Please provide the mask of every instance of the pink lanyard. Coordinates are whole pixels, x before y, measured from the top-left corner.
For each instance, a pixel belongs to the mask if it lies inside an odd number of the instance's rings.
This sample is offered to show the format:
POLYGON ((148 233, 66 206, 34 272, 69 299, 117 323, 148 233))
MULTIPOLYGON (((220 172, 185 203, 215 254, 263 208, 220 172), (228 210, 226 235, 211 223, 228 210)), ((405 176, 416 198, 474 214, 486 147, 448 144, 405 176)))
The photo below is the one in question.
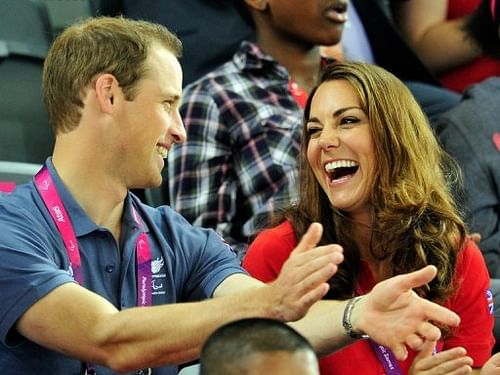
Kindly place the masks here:
MULTIPOLYGON (((70 262, 70 267, 73 273, 74 279, 81 285, 83 285, 83 275, 81 267, 80 253, 72 224, 46 166, 45 166, 34 176, 35 184, 41 197, 60 233, 64 243, 70 262)), ((140 217, 134 207, 132 207, 134 220, 142 230, 136 241, 137 286, 137 306, 150 306, 152 303, 152 281, 151 258, 151 248, 140 217)))
MULTIPOLYGON (((81 266, 80 252, 72 224, 46 166, 44 166, 34 177, 35 185, 41 197, 60 233, 70 260, 70 268, 73 273, 74 278, 82 287, 84 282, 81 266)), ((137 288, 137 306, 150 306, 152 303, 152 281, 151 258, 151 248, 140 217, 134 207, 132 206, 134 220, 142 230, 136 241, 137 288)), ((85 363, 85 374, 97 374, 91 363, 85 363)), ((138 374, 151 374, 151 369, 138 370, 138 374)))
MULTIPOLYGON (((386 375, 396 375, 403 374, 402 370, 400 369, 399 364, 392 351, 385 347, 386 346, 381 345, 370 339, 368 339, 370 345, 377 356, 384 369, 386 375)), ((432 355, 435 355, 439 350, 437 346, 436 346, 433 351, 432 355)))
MULTIPOLYGON (((386 375, 398 375, 403 374, 398 362, 392 351, 383 345, 378 344, 378 343, 371 339, 368 339, 368 342, 377 357, 383 368, 386 375)), ((358 287, 356 293, 358 295, 362 295, 363 291, 358 287)), ((437 353, 438 350, 437 347, 433 350, 433 355, 437 353)))
POLYGON ((382 345, 381 345, 370 339, 368 340, 379 361, 383 367, 386 375, 398 375, 403 374, 399 366, 399 364, 391 350, 382 345))

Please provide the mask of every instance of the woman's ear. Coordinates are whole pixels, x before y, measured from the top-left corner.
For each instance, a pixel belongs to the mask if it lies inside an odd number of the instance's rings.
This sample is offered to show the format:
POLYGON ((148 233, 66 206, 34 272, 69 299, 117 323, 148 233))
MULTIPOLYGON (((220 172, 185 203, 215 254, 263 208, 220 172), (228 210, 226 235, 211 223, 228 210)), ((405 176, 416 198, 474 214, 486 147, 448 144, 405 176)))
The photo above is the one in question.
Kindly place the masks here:
POLYGON ((111 74, 107 74, 103 74, 97 77, 94 86, 96 93, 96 99, 99 106, 102 112, 107 113, 112 113, 115 97, 115 96, 119 87, 118 82, 115 77, 111 74))

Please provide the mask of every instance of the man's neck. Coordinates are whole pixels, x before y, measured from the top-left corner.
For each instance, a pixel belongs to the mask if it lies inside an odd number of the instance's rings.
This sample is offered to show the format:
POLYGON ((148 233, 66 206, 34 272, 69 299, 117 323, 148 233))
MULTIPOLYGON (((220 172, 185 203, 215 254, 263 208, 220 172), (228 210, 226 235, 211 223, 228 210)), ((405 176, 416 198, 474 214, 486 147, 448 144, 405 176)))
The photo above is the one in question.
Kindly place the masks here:
POLYGON ((55 168, 63 182, 74 198, 80 205, 87 214, 96 224, 104 227, 111 231, 117 240, 119 240, 122 216, 124 207, 124 203, 128 189, 112 179, 101 169, 99 164, 80 157, 76 151, 72 153, 62 153, 56 146, 52 160, 55 168))
POLYGON ((262 32, 258 35, 257 42, 262 50, 271 56, 288 70, 291 78, 302 88, 308 92, 316 85, 320 70, 321 60, 320 47, 316 46, 309 46, 293 43, 282 38, 279 39, 271 33, 262 32))

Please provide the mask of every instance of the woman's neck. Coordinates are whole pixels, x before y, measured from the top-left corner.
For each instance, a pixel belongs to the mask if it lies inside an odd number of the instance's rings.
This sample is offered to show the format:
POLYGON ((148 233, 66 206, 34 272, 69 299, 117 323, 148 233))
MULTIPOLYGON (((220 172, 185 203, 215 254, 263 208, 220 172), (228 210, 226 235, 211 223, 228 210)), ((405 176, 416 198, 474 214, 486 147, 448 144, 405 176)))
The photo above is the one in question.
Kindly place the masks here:
POLYGON ((352 229, 353 240, 358 249, 362 261, 366 262, 369 266, 377 282, 381 281, 389 277, 391 272, 390 265, 390 258, 381 260, 377 255, 381 254, 384 249, 380 249, 380 243, 377 236, 374 233, 371 221, 365 220, 361 221, 352 222, 352 229))

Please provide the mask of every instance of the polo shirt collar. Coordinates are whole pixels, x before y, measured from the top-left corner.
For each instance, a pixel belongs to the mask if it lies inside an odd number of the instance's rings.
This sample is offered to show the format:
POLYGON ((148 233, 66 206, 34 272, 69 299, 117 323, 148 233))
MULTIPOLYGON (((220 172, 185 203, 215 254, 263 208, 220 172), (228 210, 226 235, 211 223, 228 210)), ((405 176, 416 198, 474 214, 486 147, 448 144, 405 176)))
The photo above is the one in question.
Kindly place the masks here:
MULTIPOLYGON (((93 222, 80 205, 74 198, 61 179, 54 167, 51 156, 46 160, 46 165, 55 185, 66 210, 70 218, 76 237, 84 236, 92 232, 104 229, 93 222)), ((136 227, 137 225, 132 215, 131 205, 134 204, 141 218, 145 232, 149 231, 146 221, 144 219, 144 215, 139 208, 140 204, 139 200, 136 198, 134 203, 130 192, 129 192, 124 203, 123 226, 124 224, 129 227, 136 227)))
POLYGON ((99 229, 99 228, 88 216, 69 191, 61 179, 54 166, 50 156, 45 163, 49 172, 56 187, 58 193, 71 220, 74 232, 77 237, 82 236, 99 229))
MULTIPOLYGON (((235 54, 233 58, 234 64, 242 71, 260 70, 267 69, 274 69, 279 75, 288 80, 289 76, 287 69, 276 61, 271 55, 264 53, 258 44, 247 41, 243 41, 240 46, 239 50, 235 54)), ((330 64, 335 62, 335 60, 329 57, 321 56, 321 70, 325 69, 330 64)))
POLYGON ((142 209, 142 204, 139 199, 129 191, 125 201, 122 225, 122 228, 137 228, 142 230, 147 233, 149 232, 148 221, 148 216, 142 209), (136 211, 140 217, 142 229, 135 220, 132 211, 133 206, 136 210, 136 211))
POLYGON ((246 71, 268 69, 273 69, 280 75, 287 79, 288 75, 286 68, 282 66, 270 55, 263 52, 259 45, 255 43, 247 41, 243 41, 241 44, 239 49, 234 56, 233 60, 236 66, 242 71, 246 71))

